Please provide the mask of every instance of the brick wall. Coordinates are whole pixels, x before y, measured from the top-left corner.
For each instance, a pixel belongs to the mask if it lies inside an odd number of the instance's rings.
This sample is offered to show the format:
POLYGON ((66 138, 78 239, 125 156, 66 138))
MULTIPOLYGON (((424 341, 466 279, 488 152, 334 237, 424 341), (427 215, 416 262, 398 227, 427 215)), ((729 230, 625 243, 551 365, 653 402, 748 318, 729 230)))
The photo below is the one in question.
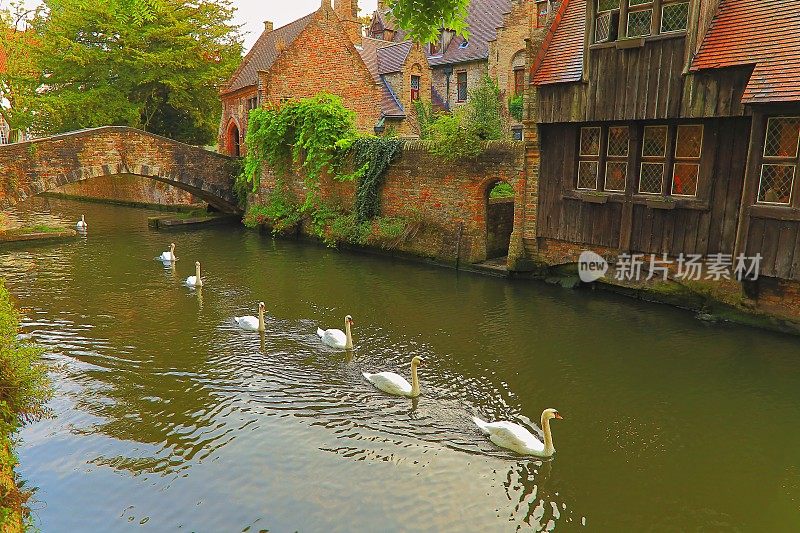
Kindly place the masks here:
POLYGON ((258 96, 258 91, 256 86, 250 86, 235 92, 227 94, 222 97, 222 114, 218 136, 218 150, 222 153, 230 155, 235 155, 231 136, 233 132, 238 132, 239 136, 240 155, 244 155, 245 151, 244 138, 247 128, 249 113, 248 100, 258 96))
MULTIPOLYGON (((400 251, 444 261, 455 262, 458 239, 461 232, 460 260, 467 262, 478 262, 487 258, 487 210, 489 189, 499 181, 507 181, 521 194, 522 190, 518 185, 524 174, 524 151, 521 143, 492 143, 486 151, 475 160, 447 162, 429 153, 425 141, 406 142, 402 153, 391 166, 381 193, 382 216, 421 218, 423 222, 420 232, 410 241, 400 246, 400 251)), ((329 204, 351 210, 353 205, 355 184, 323 179, 321 185, 321 197, 329 204)), ((262 178, 260 196, 256 201, 263 201, 276 185, 277 176, 266 169, 262 178)), ((299 201, 306 195, 301 177, 294 176, 282 179, 299 201)))
POLYGON ((504 18, 504 26, 497 29, 497 38, 489 43, 489 61, 488 66, 489 74, 499 85, 504 103, 515 94, 515 85, 514 72, 515 68, 521 68, 525 74, 527 82, 528 76, 525 68, 526 60, 526 39, 531 37, 532 23, 536 9, 536 3, 531 0, 513 0, 511 11, 504 18))
POLYGON ((458 72, 466 72, 468 92, 475 88, 488 73, 488 63, 485 61, 475 61, 449 66, 451 67, 438 66, 433 69, 433 85, 445 101, 448 101, 447 80, 445 73, 445 68, 452 68, 453 72, 450 77, 449 98, 450 108, 455 109, 465 103, 457 101, 457 77, 458 72))
POLYGON ((312 97, 321 92, 326 92, 340 96, 346 106, 357 114, 357 127, 361 132, 370 133, 381 116, 380 101, 382 95, 334 11, 324 5, 316 14, 313 19, 287 50, 283 52, 268 71, 259 73, 263 102, 279 103, 289 99, 312 97))

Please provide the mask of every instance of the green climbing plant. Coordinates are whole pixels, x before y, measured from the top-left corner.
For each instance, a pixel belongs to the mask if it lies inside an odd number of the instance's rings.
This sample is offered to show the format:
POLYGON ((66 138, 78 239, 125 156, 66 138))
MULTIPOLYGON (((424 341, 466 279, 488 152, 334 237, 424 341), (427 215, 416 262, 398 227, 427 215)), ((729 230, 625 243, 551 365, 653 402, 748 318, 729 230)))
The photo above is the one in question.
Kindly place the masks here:
POLYGON ((401 140, 373 137, 365 137, 355 141, 352 146, 353 160, 358 180, 355 202, 355 220, 358 225, 380 215, 380 190, 384 182, 387 171, 394 158, 400 153, 402 145, 401 140))
POLYGON ((290 101, 283 105, 251 110, 245 142, 247 150, 244 163, 244 169, 239 179, 249 185, 252 191, 257 191, 264 164, 279 173, 288 173, 295 169, 302 170, 308 191, 303 210, 312 209, 316 201, 320 178, 326 171, 333 175, 338 175, 350 147, 358 136, 355 127, 355 114, 343 105, 341 98, 324 92, 313 97, 290 101))

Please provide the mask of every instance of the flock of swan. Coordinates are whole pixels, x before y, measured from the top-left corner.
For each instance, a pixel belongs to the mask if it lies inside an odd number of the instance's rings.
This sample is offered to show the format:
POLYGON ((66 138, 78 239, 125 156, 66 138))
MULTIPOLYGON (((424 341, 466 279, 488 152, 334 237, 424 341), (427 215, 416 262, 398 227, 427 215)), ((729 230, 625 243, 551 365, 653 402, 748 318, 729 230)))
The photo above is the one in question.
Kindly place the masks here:
MULTIPOLYGON (((508 421, 487 422, 474 416, 472 421, 494 444, 522 455, 529 455, 541 457, 552 457, 555 452, 550 425, 550 420, 563 418, 556 409, 545 409, 541 416, 541 425, 544 437, 544 443, 524 426, 508 421)), ((394 372, 362 373, 363 377, 378 389, 390 395, 417 398, 421 393, 418 368, 424 366, 424 359, 415 355, 411 361, 411 384, 402 376, 394 372)), ((352 327, 354 323, 352 317, 348 314, 344 320, 344 331, 337 329, 317 329, 317 334, 323 344, 338 350, 353 350, 352 327)), ((234 322, 241 330, 261 332, 266 331, 265 322, 265 302, 258 302, 258 316, 249 316, 233 317, 234 322)), ((204 283, 201 274, 201 266, 199 260, 195 265, 195 275, 187 277, 184 283, 189 288, 201 288, 204 283)), ((171 243, 169 249, 155 259, 166 263, 172 263, 178 260, 175 254, 175 243, 171 243)), ((75 227, 80 231, 86 231, 88 226, 83 215, 75 227)))

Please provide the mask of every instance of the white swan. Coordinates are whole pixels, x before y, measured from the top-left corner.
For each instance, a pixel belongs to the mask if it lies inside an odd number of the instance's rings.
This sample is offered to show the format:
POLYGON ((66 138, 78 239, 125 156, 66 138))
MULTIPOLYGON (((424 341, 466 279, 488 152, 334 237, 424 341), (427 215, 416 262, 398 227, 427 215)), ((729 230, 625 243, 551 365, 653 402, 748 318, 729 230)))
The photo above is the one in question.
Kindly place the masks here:
POLYGON ((196 287, 203 287, 203 281, 201 277, 200 264, 199 261, 195 263, 196 268, 196 272, 195 276, 190 276, 186 278, 185 284, 189 287, 195 288, 196 287))
POLYGON ((540 457, 551 457, 555 452, 550 426, 550 419, 563 419, 556 409, 545 409, 541 416, 541 423, 544 434, 544 444, 526 428, 510 421, 486 422, 474 416, 473 421, 484 434, 488 435, 491 441, 499 447, 509 449, 521 455, 532 455, 540 457))
POLYGON ((88 225, 85 220, 85 216, 81 214, 81 219, 77 222, 76 227, 77 230, 84 230, 88 229, 88 225))
POLYGON ((318 327, 317 332, 323 343, 333 348, 340 349, 353 349, 353 344, 351 331, 351 327, 354 323, 351 316, 348 314, 345 318, 345 329, 346 333, 337 329, 333 329, 323 330, 318 327))
POLYGON ((265 307, 264 302, 259 302, 258 307, 259 313, 258 317, 250 316, 234 317, 234 320, 238 326, 242 329, 250 331, 265 331, 264 313, 265 307))
POLYGON ((162 253, 158 258, 159 260, 164 261, 174 261, 177 259, 174 253, 175 249, 175 243, 170 243, 170 250, 162 253))
POLYGON ((414 356, 411 362, 411 370, 412 382, 410 385, 407 380, 398 374, 390 372, 384 372, 373 374, 365 372, 361 374, 377 388, 389 394, 414 398, 420 396, 420 387, 417 372, 417 368, 424 365, 424 360, 418 356, 414 356))

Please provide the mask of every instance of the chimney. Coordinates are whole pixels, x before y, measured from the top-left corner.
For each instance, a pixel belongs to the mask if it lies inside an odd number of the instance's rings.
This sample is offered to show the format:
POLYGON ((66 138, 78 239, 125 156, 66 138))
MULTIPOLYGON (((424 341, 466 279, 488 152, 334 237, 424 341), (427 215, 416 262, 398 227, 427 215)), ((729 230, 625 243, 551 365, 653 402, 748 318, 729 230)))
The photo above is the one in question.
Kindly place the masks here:
POLYGON ((274 28, 274 25, 272 21, 264 21, 264 32, 267 33, 272 32, 274 28))
POLYGON ((334 0, 334 10, 343 27, 354 45, 360 46, 362 41, 362 24, 358 17, 359 10, 358 5, 358 0, 334 0))
POLYGON ((358 20, 358 15, 359 11, 358 4, 358 0, 334 0, 334 10, 342 21, 347 21, 358 20))

